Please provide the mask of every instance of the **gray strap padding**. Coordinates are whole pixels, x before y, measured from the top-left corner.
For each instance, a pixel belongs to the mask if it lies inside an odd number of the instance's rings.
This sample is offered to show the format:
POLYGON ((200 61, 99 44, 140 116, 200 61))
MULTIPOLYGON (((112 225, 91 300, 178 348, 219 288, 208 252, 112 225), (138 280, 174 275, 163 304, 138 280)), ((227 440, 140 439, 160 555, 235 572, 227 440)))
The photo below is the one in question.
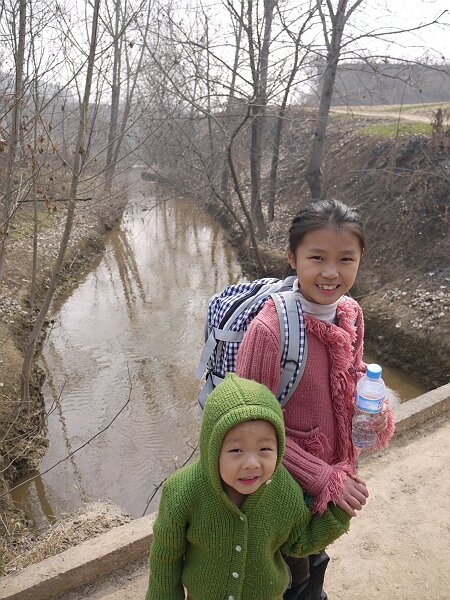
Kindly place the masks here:
MULTIPOLYGON (((289 334, 286 363, 281 373, 276 396, 280 397, 283 392, 292 378, 296 369, 299 349, 299 344, 300 338, 299 329, 297 308, 292 294, 285 294, 284 297, 286 304, 286 315, 289 334)), ((280 361, 284 350, 286 342, 285 337, 285 318, 282 304, 280 298, 274 293, 271 297, 274 302, 278 315, 280 327, 280 361)))
POLYGON ((284 290, 288 290, 292 291, 294 282, 297 278, 297 275, 290 275, 292 276, 287 276, 281 283, 279 290, 280 291, 284 290))
POLYGON ((216 345, 216 342, 214 334, 214 330, 212 330, 209 335, 202 352, 198 366, 195 375, 196 379, 201 379, 206 367, 207 362, 209 359, 216 345))
POLYGON ((300 364, 296 379, 295 381, 281 403, 281 405, 283 408, 292 396, 302 377, 306 366, 308 350, 308 341, 306 333, 306 329, 305 331, 304 342, 304 346, 302 360, 301 364, 300 364))
POLYGON ((217 328, 213 328, 210 333, 203 349, 195 375, 196 379, 201 379, 207 365, 207 363, 215 348, 218 341, 233 342, 241 342, 245 332, 241 331, 227 331, 217 328))
POLYGON ((198 397, 198 401, 203 411, 207 397, 209 394, 214 388, 214 386, 209 376, 207 376, 205 383, 198 397))
MULTIPOLYGON (((281 372, 279 384, 276 394, 278 398, 285 391, 297 368, 299 353, 300 338, 301 334, 299 316, 295 295, 292 291, 280 292, 283 297, 285 302, 286 307, 284 311, 282 303, 278 294, 271 295, 277 311, 280 325, 280 353, 282 356, 285 346, 285 333, 284 328, 285 320, 284 313, 286 315, 289 338, 285 365, 281 372)), ((304 346, 301 364, 299 366, 296 379, 283 400, 282 407, 286 404, 295 390, 303 374, 306 363, 307 351, 307 339, 305 334, 304 339, 304 346)))
POLYGON ((202 409, 204 409, 205 403, 208 396, 213 390, 213 389, 223 381, 223 378, 210 373, 207 375, 205 383, 198 397, 198 401, 202 409))

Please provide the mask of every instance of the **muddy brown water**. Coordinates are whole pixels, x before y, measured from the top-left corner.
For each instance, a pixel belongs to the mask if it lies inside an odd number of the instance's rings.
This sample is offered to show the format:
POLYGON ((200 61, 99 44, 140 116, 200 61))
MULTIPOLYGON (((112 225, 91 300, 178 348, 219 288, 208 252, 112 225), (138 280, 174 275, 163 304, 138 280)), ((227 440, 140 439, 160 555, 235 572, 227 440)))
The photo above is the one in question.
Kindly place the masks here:
MULTIPOLYGON (((14 498, 39 527, 44 527, 57 516, 69 512, 86 501, 109 498, 137 518, 142 515, 156 486, 188 457, 196 443, 199 419, 196 398, 200 386, 193 375, 203 343, 202 336, 207 300, 217 290, 244 277, 240 265, 220 226, 191 202, 182 200, 160 201, 157 188, 136 176, 129 203, 119 228, 108 236, 105 251, 88 274, 55 309, 54 324, 45 341, 40 364, 46 374, 43 392, 47 409, 49 448, 34 479, 13 491, 14 498), (69 458, 55 466, 61 459, 72 454, 69 458)), ((393 403, 414 397, 426 391, 397 370, 384 368, 384 376, 394 395, 393 403)), ((156 510, 156 497, 147 510, 156 510)))

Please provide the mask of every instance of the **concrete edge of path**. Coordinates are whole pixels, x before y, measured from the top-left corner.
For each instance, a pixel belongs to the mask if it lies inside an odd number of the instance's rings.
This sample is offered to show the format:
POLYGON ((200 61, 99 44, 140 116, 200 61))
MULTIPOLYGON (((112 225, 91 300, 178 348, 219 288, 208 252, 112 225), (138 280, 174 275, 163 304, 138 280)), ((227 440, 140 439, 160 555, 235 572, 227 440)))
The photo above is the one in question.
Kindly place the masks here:
MULTIPOLYGON (((114 572, 142 559, 147 553, 152 537, 152 529, 155 515, 153 514, 118 527, 69 549, 0 579, 0 600, 51 600, 64 593, 93 582, 103 576, 114 572)), ((396 408, 396 433, 402 433, 415 427, 434 417, 444 413, 450 409, 450 383, 404 403, 396 408)))
POLYGON ((397 434, 405 432, 422 424, 428 420, 446 412, 450 409, 450 383, 435 389, 413 399, 403 403, 395 409, 396 429, 397 434))

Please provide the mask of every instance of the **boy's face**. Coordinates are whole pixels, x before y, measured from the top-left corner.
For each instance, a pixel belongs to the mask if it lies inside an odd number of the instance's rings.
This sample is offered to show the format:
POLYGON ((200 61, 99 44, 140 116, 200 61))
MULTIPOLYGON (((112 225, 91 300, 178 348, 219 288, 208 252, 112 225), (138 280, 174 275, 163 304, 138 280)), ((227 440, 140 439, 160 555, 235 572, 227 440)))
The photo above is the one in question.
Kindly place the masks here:
POLYGON ((232 501, 239 505, 244 500, 245 496, 254 492, 272 476, 277 463, 278 453, 277 436, 274 428, 269 422, 262 420, 257 420, 241 423, 229 430, 224 438, 219 457, 219 470, 225 491, 232 501))

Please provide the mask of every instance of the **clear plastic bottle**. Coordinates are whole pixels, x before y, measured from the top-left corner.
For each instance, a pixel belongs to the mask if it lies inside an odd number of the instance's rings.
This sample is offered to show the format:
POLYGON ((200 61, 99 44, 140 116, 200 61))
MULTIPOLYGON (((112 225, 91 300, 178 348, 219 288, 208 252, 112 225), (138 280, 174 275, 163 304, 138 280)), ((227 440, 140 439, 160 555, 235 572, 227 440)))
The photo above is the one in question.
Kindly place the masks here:
POLYGON ((386 394, 386 387, 382 377, 382 368, 377 364, 368 364, 365 376, 358 381, 356 388, 356 395, 355 410, 352 422, 352 436, 353 444, 359 448, 371 448, 376 444, 377 438, 376 432, 372 430, 371 423, 375 416, 380 413, 383 407, 386 394))

